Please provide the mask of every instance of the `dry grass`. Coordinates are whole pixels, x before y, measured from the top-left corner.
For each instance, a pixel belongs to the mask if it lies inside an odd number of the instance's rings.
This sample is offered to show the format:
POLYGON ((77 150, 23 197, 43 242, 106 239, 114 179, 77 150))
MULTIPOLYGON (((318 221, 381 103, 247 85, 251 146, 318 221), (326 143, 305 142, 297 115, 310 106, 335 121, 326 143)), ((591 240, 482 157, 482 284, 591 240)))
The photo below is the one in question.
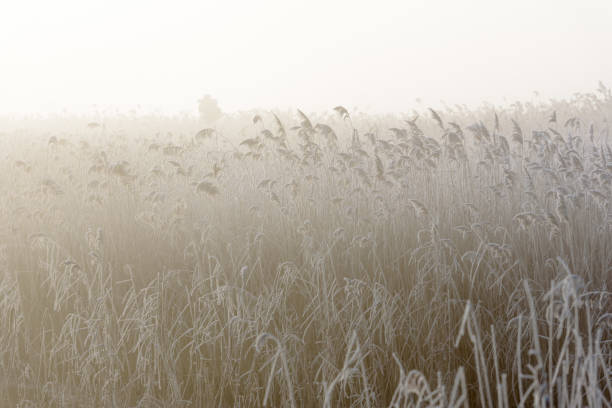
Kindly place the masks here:
POLYGON ((612 98, 605 88, 600 95, 578 95, 574 100, 542 106, 516 104, 504 110, 428 110, 409 119, 352 114, 340 105, 327 116, 257 112, 256 116, 225 118, 212 130, 186 118, 109 118, 102 120, 2 122, 2 194, 0 209, 0 398, 2 406, 108 406, 145 407, 228 406, 553 407, 611 407, 612 271, 612 152, 609 145, 612 98))

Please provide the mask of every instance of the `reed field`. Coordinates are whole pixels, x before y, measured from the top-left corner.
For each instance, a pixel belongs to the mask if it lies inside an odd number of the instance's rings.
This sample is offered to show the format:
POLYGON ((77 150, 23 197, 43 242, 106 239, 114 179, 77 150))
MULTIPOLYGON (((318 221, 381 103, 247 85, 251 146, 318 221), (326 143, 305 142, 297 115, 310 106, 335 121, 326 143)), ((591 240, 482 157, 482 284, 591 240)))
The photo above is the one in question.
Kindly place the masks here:
POLYGON ((612 407, 612 94, 603 85, 593 94, 576 94, 571 100, 469 109, 459 106, 412 111, 402 115, 371 115, 331 101, 329 112, 257 111, 225 115, 212 124, 193 116, 109 115, 102 117, 0 118, 0 407, 612 407))

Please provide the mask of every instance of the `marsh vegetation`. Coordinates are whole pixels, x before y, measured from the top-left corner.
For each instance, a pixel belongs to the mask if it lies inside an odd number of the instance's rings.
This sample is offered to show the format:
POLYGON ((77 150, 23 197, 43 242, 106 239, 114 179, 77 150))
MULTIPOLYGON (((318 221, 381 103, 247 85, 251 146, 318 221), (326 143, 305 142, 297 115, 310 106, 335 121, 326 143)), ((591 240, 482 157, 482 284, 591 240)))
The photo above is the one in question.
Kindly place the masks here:
POLYGON ((0 222, 0 398, 2 406, 106 406, 145 407, 264 406, 440 407, 455 406, 611 407, 612 334, 612 151, 610 145, 612 96, 603 86, 598 92, 543 104, 515 104, 508 107, 424 109, 413 114, 374 116, 337 107, 324 114, 260 111, 221 117, 212 127, 189 117, 132 117, 2 120, 0 222))

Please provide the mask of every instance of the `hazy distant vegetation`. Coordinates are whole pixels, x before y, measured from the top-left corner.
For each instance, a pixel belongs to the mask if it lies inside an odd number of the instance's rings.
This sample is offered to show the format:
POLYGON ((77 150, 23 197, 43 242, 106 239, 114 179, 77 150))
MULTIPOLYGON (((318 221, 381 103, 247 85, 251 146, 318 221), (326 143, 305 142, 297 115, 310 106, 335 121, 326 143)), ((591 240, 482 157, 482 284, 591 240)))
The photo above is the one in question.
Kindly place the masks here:
POLYGON ((373 116, 336 107, 324 114, 255 112, 223 116, 212 100, 200 101, 201 118, 124 116, 62 119, 1 120, 0 291, 0 406, 119 406, 140 407, 275 406, 453 407, 457 406, 610 407, 612 347, 612 150, 610 146, 612 95, 604 86, 598 92, 541 105, 517 103, 509 107, 427 109, 402 116, 373 116))
POLYGON ((213 123, 217 120, 222 116, 222 112, 218 104, 217 100, 213 98, 209 95, 206 95, 198 101, 198 110, 200 117, 204 122, 209 123, 213 123))

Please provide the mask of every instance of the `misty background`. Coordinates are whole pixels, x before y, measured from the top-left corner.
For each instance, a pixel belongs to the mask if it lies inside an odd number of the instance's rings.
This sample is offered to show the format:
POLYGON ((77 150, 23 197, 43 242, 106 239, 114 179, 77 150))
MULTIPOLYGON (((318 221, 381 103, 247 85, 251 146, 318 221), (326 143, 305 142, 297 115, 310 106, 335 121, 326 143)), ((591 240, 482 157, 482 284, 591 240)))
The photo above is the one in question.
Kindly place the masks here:
POLYGON ((214 2, 88 1, 64 0, 49 2, 27 0, 4 4, 0 19, 0 115, 38 113, 92 113, 102 110, 141 110, 172 114, 182 112, 197 114, 197 100, 207 93, 217 99, 223 111, 298 107, 305 110, 322 111, 339 104, 369 112, 404 112, 418 104, 418 100, 434 106, 440 103, 476 105, 485 100, 499 104, 522 100, 566 99, 576 92, 593 92, 601 79, 608 87, 612 82, 612 3, 606 0, 572 1, 396 1, 359 2, 353 1, 316 1, 214 2))

